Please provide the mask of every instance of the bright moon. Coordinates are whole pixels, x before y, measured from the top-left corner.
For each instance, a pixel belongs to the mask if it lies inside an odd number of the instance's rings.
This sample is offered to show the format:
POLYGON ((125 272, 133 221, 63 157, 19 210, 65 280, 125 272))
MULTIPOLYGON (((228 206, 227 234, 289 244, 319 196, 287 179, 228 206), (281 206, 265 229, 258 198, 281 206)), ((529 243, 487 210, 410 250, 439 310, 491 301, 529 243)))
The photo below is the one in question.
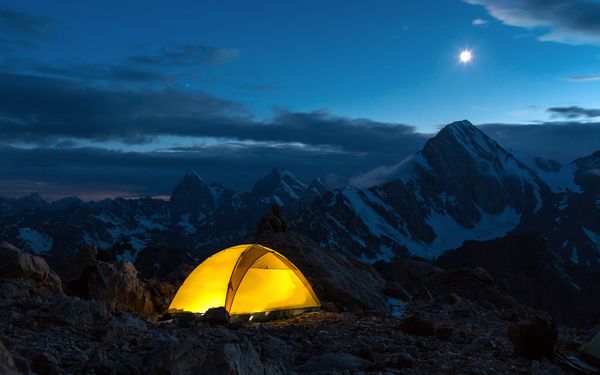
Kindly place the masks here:
POLYGON ((459 58, 461 63, 466 64, 470 62, 471 62, 473 55, 472 57, 472 52, 469 50, 464 50, 460 53, 459 58))

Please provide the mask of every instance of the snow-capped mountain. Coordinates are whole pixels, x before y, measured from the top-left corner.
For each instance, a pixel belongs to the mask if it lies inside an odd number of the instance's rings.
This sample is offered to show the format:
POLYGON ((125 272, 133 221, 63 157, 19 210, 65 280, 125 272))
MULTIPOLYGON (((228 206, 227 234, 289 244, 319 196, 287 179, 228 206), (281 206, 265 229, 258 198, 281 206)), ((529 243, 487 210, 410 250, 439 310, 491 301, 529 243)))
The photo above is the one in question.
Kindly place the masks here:
MULTIPOLYGON (((450 249, 458 247, 466 240, 486 240, 500 237, 512 231, 536 230, 546 236, 555 236, 563 240, 575 236, 571 228, 549 231, 544 222, 549 217, 556 220, 549 212, 562 200, 588 200, 587 195, 598 196, 597 176, 582 171, 583 165, 590 170, 595 170, 595 162, 582 159, 564 167, 555 162, 524 161, 505 149, 468 121, 462 121, 448 125, 426 143, 422 150, 399 165, 392 181, 363 190, 355 187, 348 187, 330 192, 307 209, 299 213, 296 223, 323 246, 352 253, 364 262, 388 260, 397 254, 409 253, 431 259, 450 249)), ((585 245, 586 253, 597 261, 600 244, 591 240, 585 245)), ((598 205, 584 208, 588 212, 580 217, 597 218, 598 205)), ((591 239, 600 231, 595 224, 587 233, 591 239)), ((573 220, 564 219, 571 225, 576 225, 573 220)))
POLYGON ((450 249, 460 247, 465 240, 490 240, 507 234, 533 231, 543 235, 553 251, 572 263, 585 267, 598 267, 600 260, 600 152, 563 165, 554 161, 526 156, 504 148, 466 120, 448 125, 426 143, 422 150, 397 165, 387 182, 365 189, 350 186, 329 192, 321 180, 315 179, 307 185, 286 171, 273 170, 257 182, 249 192, 238 194, 217 183, 207 183, 195 172, 188 173, 174 189, 169 201, 154 199, 109 199, 98 202, 84 202, 72 197, 48 204, 37 195, 16 199, 0 198, 0 238, 52 258, 60 259, 76 252, 84 245, 95 244, 119 257, 134 260, 146 248, 177 248, 194 257, 202 257, 218 249, 242 241, 273 204, 281 205, 296 227, 325 247, 348 253, 365 262, 390 259, 399 254, 410 254, 432 259, 450 249))
POLYGON ((122 259, 135 260, 144 248, 160 246, 183 249, 197 256, 240 241, 256 224, 259 218, 274 204, 282 205, 290 213, 320 196, 324 190, 323 183, 313 182, 308 186, 296 179, 290 172, 274 170, 256 184, 251 192, 240 195, 217 183, 207 183, 195 172, 187 173, 173 191, 169 201, 148 198, 134 199, 108 199, 98 202, 84 202, 76 198, 67 198, 51 203, 46 202, 38 194, 18 199, 0 198, 0 238, 17 244, 23 248, 59 260, 78 251, 84 245, 96 245, 122 259))
POLYGON ((533 231, 543 234, 554 251, 566 259, 579 266, 595 268, 600 267, 600 172, 600 151, 586 157, 580 158, 556 170, 555 175, 549 179, 545 175, 545 180, 555 193, 551 202, 538 213, 522 223, 516 231, 533 231))

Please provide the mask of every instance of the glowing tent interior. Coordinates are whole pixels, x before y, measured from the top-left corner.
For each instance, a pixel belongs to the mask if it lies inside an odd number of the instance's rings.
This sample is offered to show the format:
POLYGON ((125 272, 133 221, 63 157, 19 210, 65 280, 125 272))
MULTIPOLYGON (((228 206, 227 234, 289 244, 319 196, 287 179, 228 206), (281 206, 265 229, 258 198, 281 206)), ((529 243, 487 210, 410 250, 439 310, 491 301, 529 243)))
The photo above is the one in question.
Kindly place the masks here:
POLYGON ((212 255, 194 269, 177 292, 169 308, 170 313, 184 312, 203 313, 214 307, 224 307, 232 316, 253 313, 319 307, 320 303, 308 281, 296 266, 281 254, 269 248, 255 244, 246 244, 228 248, 212 255))

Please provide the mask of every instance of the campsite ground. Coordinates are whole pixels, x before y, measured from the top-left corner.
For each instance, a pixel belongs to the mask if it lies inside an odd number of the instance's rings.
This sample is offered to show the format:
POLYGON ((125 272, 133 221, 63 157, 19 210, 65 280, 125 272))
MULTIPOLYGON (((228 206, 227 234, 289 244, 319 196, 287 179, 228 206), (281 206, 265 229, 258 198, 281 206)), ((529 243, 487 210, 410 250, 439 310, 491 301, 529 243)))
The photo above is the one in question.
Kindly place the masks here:
POLYGON ((284 319, 231 325, 208 321, 195 315, 159 321, 180 282, 141 279, 132 263, 100 260, 89 265, 90 257, 72 259, 66 273, 56 274, 42 258, 22 251, 6 243, 0 243, 0 373, 74 374, 242 374, 333 373, 466 374, 556 374, 569 373, 550 360, 555 349, 566 355, 575 354, 580 346, 588 341, 594 331, 555 326, 547 314, 532 309, 499 289, 490 274, 480 268, 444 270, 429 264, 409 259, 394 263, 390 269, 399 279, 384 281, 374 268, 351 261, 339 255, 315 251, 315 245, 289 231, 261 237, 261 242, 280 244, 313 282, 322 302, 322 310, 284 319), (402 316, 391 315, 383 290, 389 295, 402 296, 407 301, 402 316))
MULTIPOLYGON (((0 337, 6 349, 0 346, 0 369, 43 374, 83 373, 104 374, 165 374, 222 373, 248 374, 263 373, 330 373, 351 372, 417 374, 560 374, 563 370, 546 360, 529 360, 514 354, 512 345, 505 333, 509 326, 536 313, 523 306, 500 300, 463 298, 448 290, 432 288, 432 298, 418 298, 407 304, 405 315, 419 318, 403 318, 352 312, 323 311, 308 313, 291 318, 229 327, 209 324, 197 318, 174 319, 162 322, 150 322, 131 312, 110 311, 105 303, 50 292, 26 279, 3 279, 0 303, 0 337)), ((587 339, 585 331, 561 327, 558 349, 568 354, 587 339)), ((327 304, 326 309, 335 310, 333 305, 327 304)))

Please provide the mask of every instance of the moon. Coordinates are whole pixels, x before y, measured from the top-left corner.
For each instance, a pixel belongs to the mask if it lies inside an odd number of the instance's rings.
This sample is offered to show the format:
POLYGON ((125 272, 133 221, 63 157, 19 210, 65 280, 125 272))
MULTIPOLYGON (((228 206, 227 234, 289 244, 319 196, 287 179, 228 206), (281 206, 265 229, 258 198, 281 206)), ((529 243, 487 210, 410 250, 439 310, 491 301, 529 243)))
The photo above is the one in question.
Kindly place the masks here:
POLYGON ((470 63, 473 57, 471 50, 464 50, 460 52, 459 59, 462 64, 466 64, 470 63))

